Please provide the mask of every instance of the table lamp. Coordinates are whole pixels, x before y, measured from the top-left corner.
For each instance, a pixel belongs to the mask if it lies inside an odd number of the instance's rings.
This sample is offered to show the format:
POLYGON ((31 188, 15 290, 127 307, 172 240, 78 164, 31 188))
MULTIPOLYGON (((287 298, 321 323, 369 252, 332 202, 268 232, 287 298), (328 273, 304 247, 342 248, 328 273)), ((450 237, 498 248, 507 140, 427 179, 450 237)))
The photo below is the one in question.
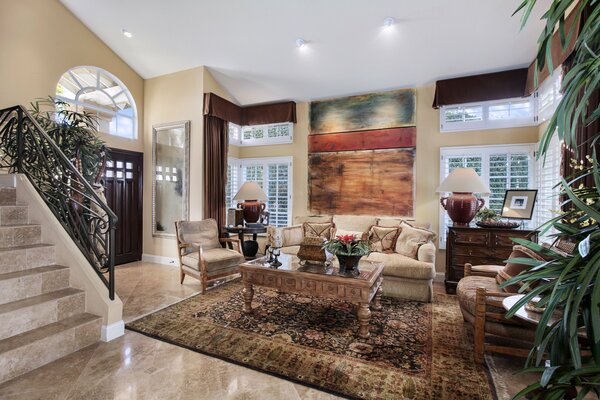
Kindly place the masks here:
POLYGON ((452 171, 443 181, 435 192, 451 192, 452 194, 448 197, 441 197, 440 202, 455 225, 460 226, 468 226, 471 221, 482 207, 486 203, 484 199, 475 197, 473 193, 486 194, 490 194, 490 189, 473 168, 457 168, 452 171))
POLYGON ((261 187, 255 182, 245 182, 232 200, 243 200, 243 202, 237 204, 238 208, 243 209, 246 223, 255 223, 259 220, 261 212, 265 209, 266 205, 263 201, 267 201, 267 196, 261 187))

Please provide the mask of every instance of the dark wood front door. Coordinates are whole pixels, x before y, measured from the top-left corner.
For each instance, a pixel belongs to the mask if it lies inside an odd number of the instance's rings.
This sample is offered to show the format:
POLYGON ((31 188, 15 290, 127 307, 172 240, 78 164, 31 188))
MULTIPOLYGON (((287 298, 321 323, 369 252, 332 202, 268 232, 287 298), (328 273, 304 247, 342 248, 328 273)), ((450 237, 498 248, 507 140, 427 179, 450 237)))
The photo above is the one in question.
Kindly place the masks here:
POLYGON ((110 160, 105 171, 105 194, 108 204, 118 217, 118 221, 115 240, 116 246, 115 265, 141 260, 142 252, 142 198, 142 183, 143 157, 142 153, 110 148, 109 152, 110 160))

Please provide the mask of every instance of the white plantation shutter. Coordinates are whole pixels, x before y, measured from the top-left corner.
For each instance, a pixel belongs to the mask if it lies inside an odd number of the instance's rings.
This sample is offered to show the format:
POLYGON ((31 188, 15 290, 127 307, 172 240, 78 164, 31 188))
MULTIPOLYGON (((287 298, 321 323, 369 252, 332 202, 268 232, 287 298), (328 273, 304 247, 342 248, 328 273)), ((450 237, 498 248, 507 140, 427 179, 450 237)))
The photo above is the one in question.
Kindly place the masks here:
MULTIPOLYGON (((544 158, 537 160, 538 166, 538 172, 537 176, 538 180, 538 201, 536 213, 536 222, 538 226, 559 215, 560 207, 560 187, 554 187, 559 183, 561 175, 560 167, 561 163, 561 145, 556 134, 550 144, 544 158)), ((540 236, 540 242, 552 242, 551 234, 557 232, 553 229, 540 236)))
POLYGON ((226 189, 226 196, 228 203, 235 207, 235 203, 232 199, 235 195, 243 183, 249 181, 256 182, 265 192, 267 196, 266 209, 270 214, 270 225, 278 226, 287 226, 291 224, 292 196, 292 157, 270 157, 268 158, 238 159, 229 158, 228 173, 228 181, 226 189))
POLYGON ((230 158, 228 159, 227 174, 226 193, 226 207, 236 207, 236 203, 233 198, 239 189, 239 170, 240 168, 238 159, 230 158))
POLYGON ((490 155, 489 164, 489 185, 491 194, 487 203, 489 208, 501 214, 506 189, 526 189, 531 188, 530 173, 531 155, 528 153, 500 153, 490 155))
POLYGON ((266 192, 268 197, 267 209, 270 213, 270 225, 279 226, 288 226, 290 223, 290 210, 289 205, 290 197, 289 193, 291 168, 289 163, 273 163, 268 165, 267 188, 266 192))
MULTIPOLYGON (((533 161, 533 153, 536 145, 503 145, 501 146, 487 146, 449 147, 440 149, 440 182, 454 169, 460 167, 473 168, 489 186, 491 195, 483 198, 487 201, 485 206, 500 213, 502 206, 506 189, 535 189, 538 183, 533 180, 535 165, 533 161)), ((440 207, 440 227, 439 232, 440 248, 444 249, 446 245, 447 227, 452 223, 444 209, 440 207)), ((525 221, 526 226, 532 226, 529 221, 525 221)))

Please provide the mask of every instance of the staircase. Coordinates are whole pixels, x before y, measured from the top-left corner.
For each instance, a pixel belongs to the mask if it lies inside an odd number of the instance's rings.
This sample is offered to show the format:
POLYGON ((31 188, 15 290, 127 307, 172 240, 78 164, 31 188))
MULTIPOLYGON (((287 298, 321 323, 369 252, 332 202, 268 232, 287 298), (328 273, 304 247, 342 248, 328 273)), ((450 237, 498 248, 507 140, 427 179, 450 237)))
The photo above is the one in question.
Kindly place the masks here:
POLYGON ((29 223, 28 206, 17 203, 15 187, 0 187, 0 384, 99 341, 102 318, 85 312, 85 295, 84 291, 70 287, 70 271, 68 267, 55 264, 55 246, 42 243, 41 226, 29 223))

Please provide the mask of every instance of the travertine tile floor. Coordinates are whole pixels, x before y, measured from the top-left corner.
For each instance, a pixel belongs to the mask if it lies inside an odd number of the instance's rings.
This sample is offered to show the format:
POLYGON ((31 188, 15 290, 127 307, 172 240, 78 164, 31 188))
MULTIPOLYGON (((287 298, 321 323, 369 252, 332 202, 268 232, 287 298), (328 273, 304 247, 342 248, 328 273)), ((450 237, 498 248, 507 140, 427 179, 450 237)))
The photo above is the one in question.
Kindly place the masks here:
MULTIPOLYGON (((140 335, 127 330, 124 336, 109 343, 96 344, 0 386, 0 399, 6 400, 25 399, 29 400, 40 399, 216 399, 222 400, 240 399, 334 399, 338 397, 312 389, 140 335)), ((139 262, 117 267, 117 291, 124 304, 124 320, 130 321, 200 292, 199 282, 188 277, 183 285, 179 284, 178 267, 139 262)), ((522 379, 511 374, 521 364, 522 360, 494 358, 496 366, 495 379, 499 381, 499 394, 513 394, 523 387, 522 379)), ((442 291, 444 287, 436 286, 436 291, 442 291)))

